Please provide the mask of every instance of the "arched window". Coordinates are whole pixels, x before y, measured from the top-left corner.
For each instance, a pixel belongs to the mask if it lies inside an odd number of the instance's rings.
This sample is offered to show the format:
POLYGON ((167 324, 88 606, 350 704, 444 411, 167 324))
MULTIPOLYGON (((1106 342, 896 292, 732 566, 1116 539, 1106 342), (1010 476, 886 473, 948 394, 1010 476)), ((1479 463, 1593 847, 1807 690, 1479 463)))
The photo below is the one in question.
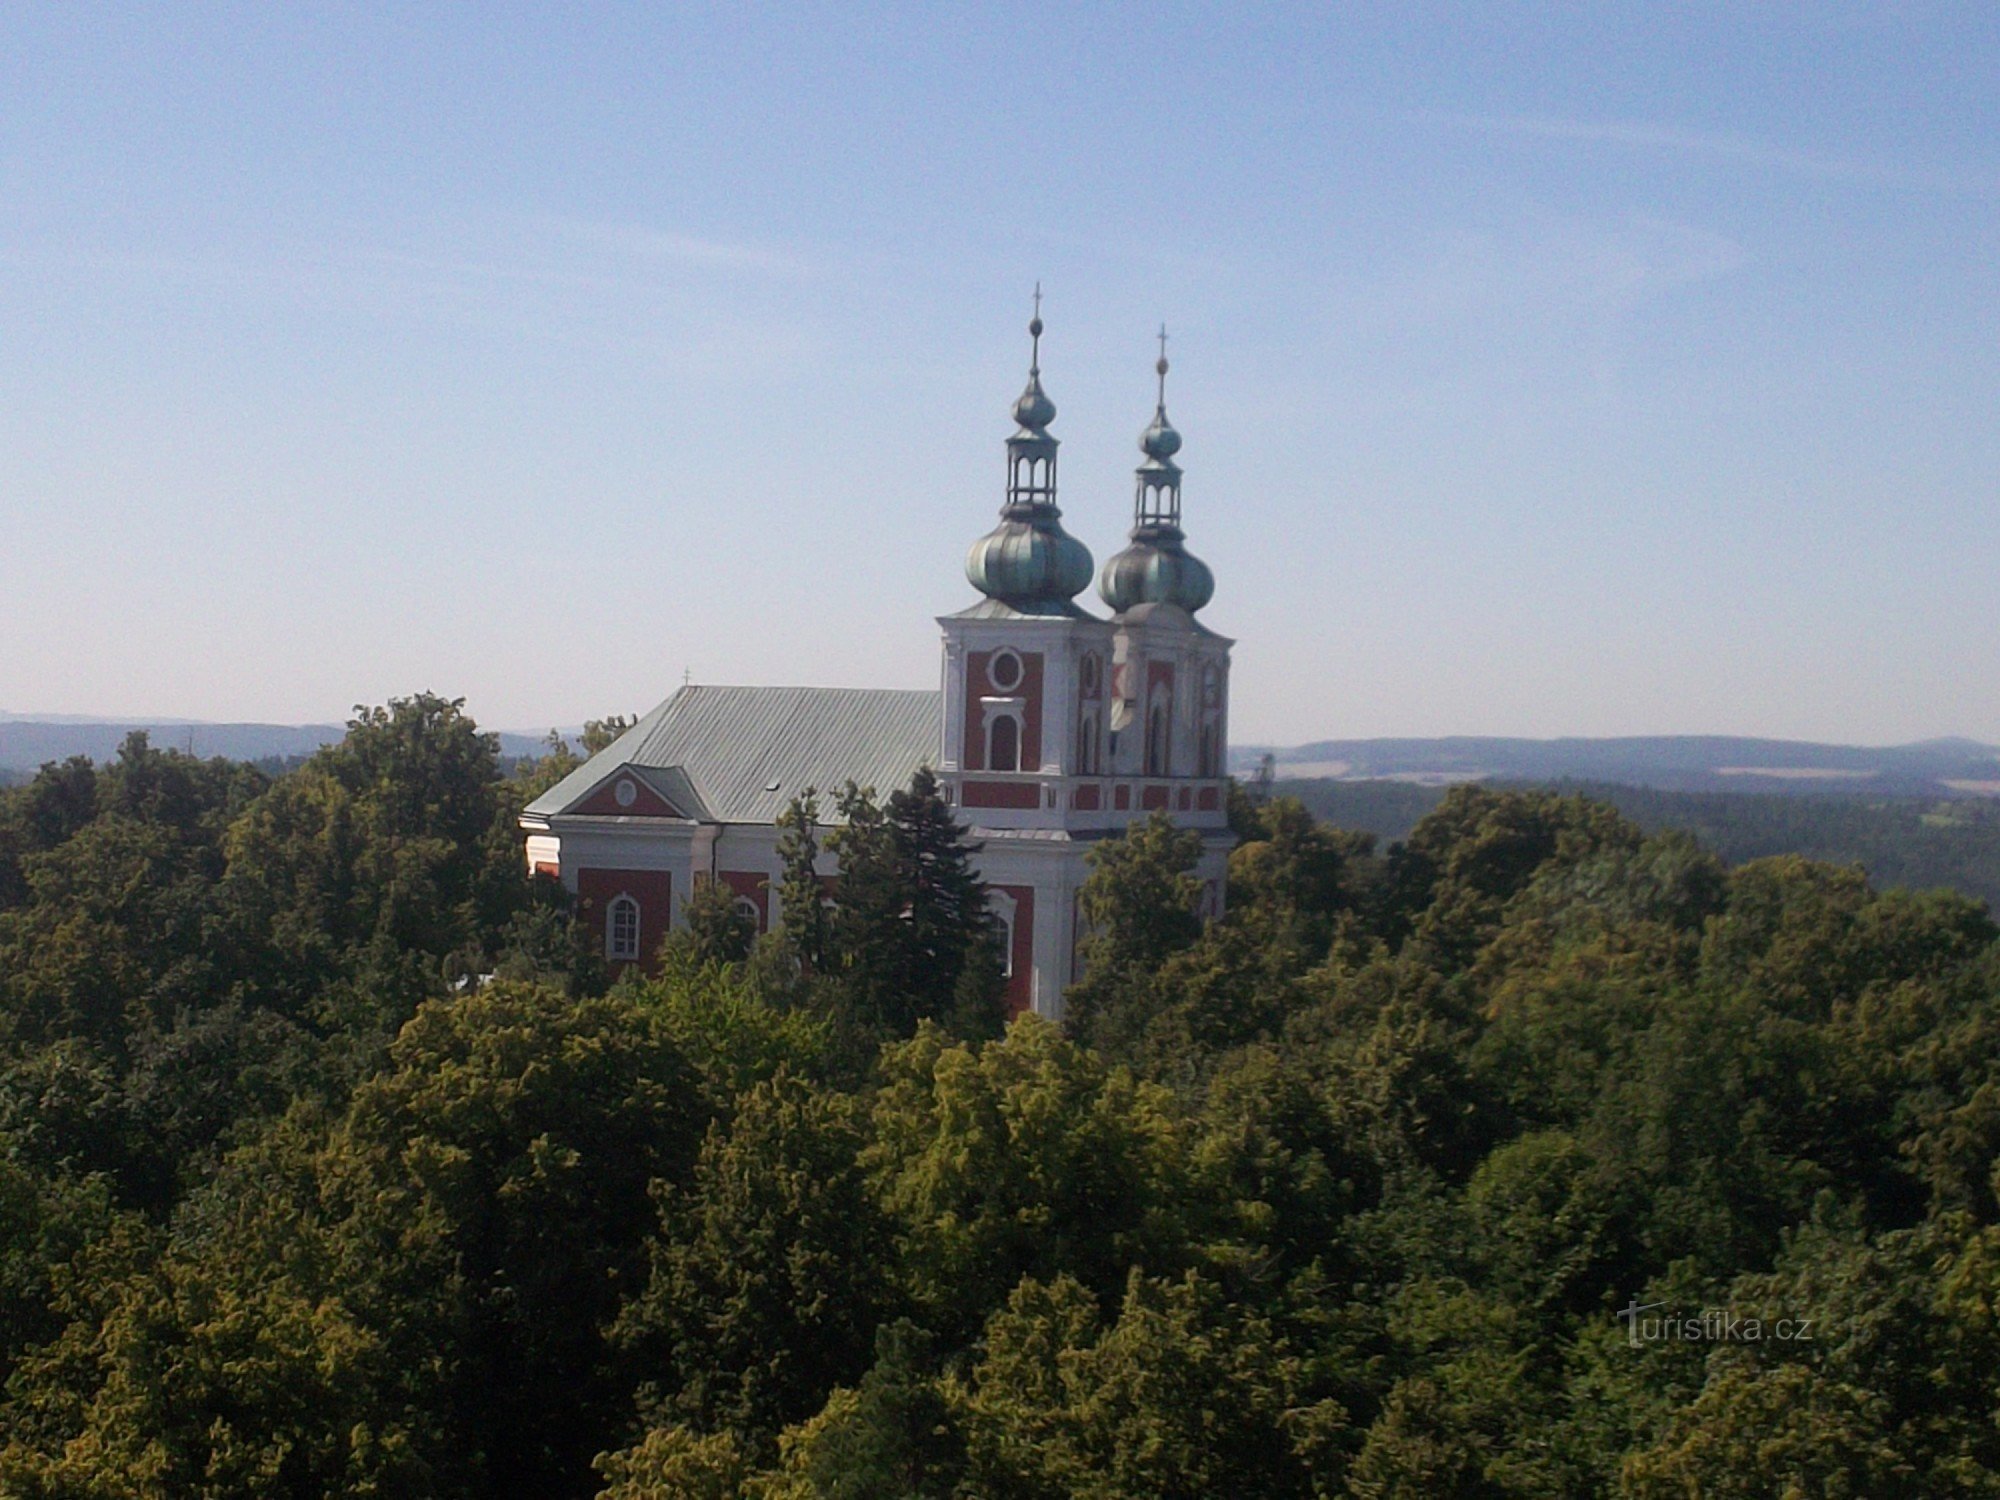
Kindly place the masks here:
POLYGON ((738 895, 734 903, 736 911, 750 922, 754 930, 761 932, 763 928, 762 912, 757 903, 748 896, 738 895))
POLYGON ((1155 776, 1170 776, 1170 723, 1167 705, 1157 701, 1150 711, 1146 743, 1145 774, 1155 776))
POLYGON ((640 910, 638 902, 630 895, 620 894, 609 903, 606 914, 606 957, 614 961, 636 961, 640 954, 640 910))
POLYGON ((1094 653, 1088 653, 1082 659, 1079 676, 1081 695, 1087 698, 1097 697, 1102 681, 1100 658, 1094 653))
POLYGON ((1203 724, 1200 731, 1199 746, 1199 767, 1198 774, 1205 777, 1211 777, 1219 774, 1219 768, 1216 763, 1216 726, 1211 722, 1203 724))
POLYGON ((988 725, 988 738, 987 769, 991 771, 1015 771, 1019 769, 1020 747, 1020 723, 1014 715, 1002 713, 995 716, 988 725))
POLYGON ((1003 976, 1011 978, 1014 971, 1014 949, 1018 904, 1015 899, 1000 890, 988 890, 988 907, 997 925, 1003 976))
POLYGON ((1097 774, 1099 769, 1098 758, 1098 729, 1095 715, 1086 713, 1082 716, 1079 724, 1076 769, 1078 774, 1088 775, 1097 774))

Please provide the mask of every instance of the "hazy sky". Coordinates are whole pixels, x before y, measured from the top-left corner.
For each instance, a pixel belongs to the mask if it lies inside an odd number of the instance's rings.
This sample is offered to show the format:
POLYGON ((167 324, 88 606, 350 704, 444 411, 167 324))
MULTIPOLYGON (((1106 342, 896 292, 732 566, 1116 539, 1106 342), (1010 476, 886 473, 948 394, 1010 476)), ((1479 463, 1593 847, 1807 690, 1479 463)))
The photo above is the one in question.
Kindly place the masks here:
POLYGON ((15 0, 0 23, 0 709, 305 721, 426 687, 462 696, 488 726, 526 729, 651 706, 680 681, 928 686, 937 680, 936 616, 970 603, 961 557, 1001 503, 1006 412, 1024 379, 1029 289, 1042 280, 1066 523, 1102 560, 1123 543, 1159 321, 1169 323, 1190 543, 1219 576, 1207 622, 1237 639, 1233 737, 1736 732, 1864 742, 2000 729, 2000 6, 1683 5, 1059 7, 34 6, 15 0))

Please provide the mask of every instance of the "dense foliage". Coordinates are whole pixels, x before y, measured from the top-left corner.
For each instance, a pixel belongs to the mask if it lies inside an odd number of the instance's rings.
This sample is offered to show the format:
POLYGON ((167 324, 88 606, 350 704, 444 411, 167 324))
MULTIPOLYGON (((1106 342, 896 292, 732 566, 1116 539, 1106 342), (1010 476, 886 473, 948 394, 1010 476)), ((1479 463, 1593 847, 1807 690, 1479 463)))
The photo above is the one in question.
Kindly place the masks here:
MULTIPOLYGON (((2000 798, 1970 795, 1949 797, 1848 792, 1828 783, 1813 783, 1809 792, 1693 791, 1595 782, 1559 784, 1548 789, 1607 803, 1650 832, 1682 829, 1732 865, 1791 852, 1836 864, 1859 864, 1878 886, 1947 887, 2000 907, 2000 798)), ((1304 802, 1316 815, 1341 826, 1374 832, 1383 843, 1399 841, 1445 796, 1445 788, 1392 781, 1314 779, 1278 782, 1275 790, 1304 802)))
POLYGON ((356 715, 347 739, 279 777, 127 743, 115 763, 53 765, 0 802, 0 1493, 30 1497, 421 1496, 688 1497, 1705 1496, 2000 1495, 2000 939, 1983 906, 1955 894, 1873 889, 1858 871, 1781 856, 1729 868, 1681 833, 1649 834, 1599 801, 1459 787, 1386 852, 1289 801, 1237 801, 1227 916, 1194 919, 1193 841, 1159 820, 1101 848, 1082 905, 1092 931, 1066 1031, 1029 1017, 997 1030, 997 954, 964 843, 927 776, 881 801, 857 788, 801 800, 787 819, 789 927, 755 942, 719 892, 698 897, 658 976, 610 986, 558 888, 522 875, 514 810, 576 761, 563 746, 510 779, 457 704, 425 696, 356 715), (811 863, 826 848, 847 873, 829 893, 811 863))

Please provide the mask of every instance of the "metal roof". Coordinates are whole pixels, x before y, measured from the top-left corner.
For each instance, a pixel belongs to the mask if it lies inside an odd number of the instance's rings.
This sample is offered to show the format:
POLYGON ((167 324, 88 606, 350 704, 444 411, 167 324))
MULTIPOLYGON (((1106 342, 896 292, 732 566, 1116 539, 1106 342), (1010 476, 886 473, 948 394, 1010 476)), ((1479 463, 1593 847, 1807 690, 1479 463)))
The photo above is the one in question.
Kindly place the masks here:
POLYGON ((1028 601, 1018 604, 989 597, 948 617, 959 619, 1023 620, 1040 618, 1073 619, 1097 622, 1101 618, 1083 609, 1070 599, 1028 601))
MULTIPOLYGON (((830 794, 850 779, 884 797, 905 786, 918 766, 937 761, 943 700, 938 691, 744 687, 693 685, 683 687, 603 750, 527 807, 527 814, 558 815, 622 765, 677 773, 701 805, 686 810, 702 820, 732 823, 771 823, 808 785, 820 789, 822 820, 837 821, 830 794)), ((655 785, 665 793, 670 779, 662 777, 655 785)), ((669 799, 685 806, 685 793, 669 799)))

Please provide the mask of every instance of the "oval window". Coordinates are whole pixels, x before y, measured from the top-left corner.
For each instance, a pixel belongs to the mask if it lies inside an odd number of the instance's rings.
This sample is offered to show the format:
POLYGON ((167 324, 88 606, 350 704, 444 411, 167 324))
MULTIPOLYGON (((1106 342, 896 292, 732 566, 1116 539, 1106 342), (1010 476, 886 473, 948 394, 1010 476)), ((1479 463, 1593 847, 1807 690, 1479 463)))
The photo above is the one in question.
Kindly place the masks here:
POLYGON ((994 655, 989 665, 988 672, 989 681, 996 690, 1004 693, 1012 691, 1020 685, 1024 674, 1020 657, 1013 652, 1004 650, 994 655))

